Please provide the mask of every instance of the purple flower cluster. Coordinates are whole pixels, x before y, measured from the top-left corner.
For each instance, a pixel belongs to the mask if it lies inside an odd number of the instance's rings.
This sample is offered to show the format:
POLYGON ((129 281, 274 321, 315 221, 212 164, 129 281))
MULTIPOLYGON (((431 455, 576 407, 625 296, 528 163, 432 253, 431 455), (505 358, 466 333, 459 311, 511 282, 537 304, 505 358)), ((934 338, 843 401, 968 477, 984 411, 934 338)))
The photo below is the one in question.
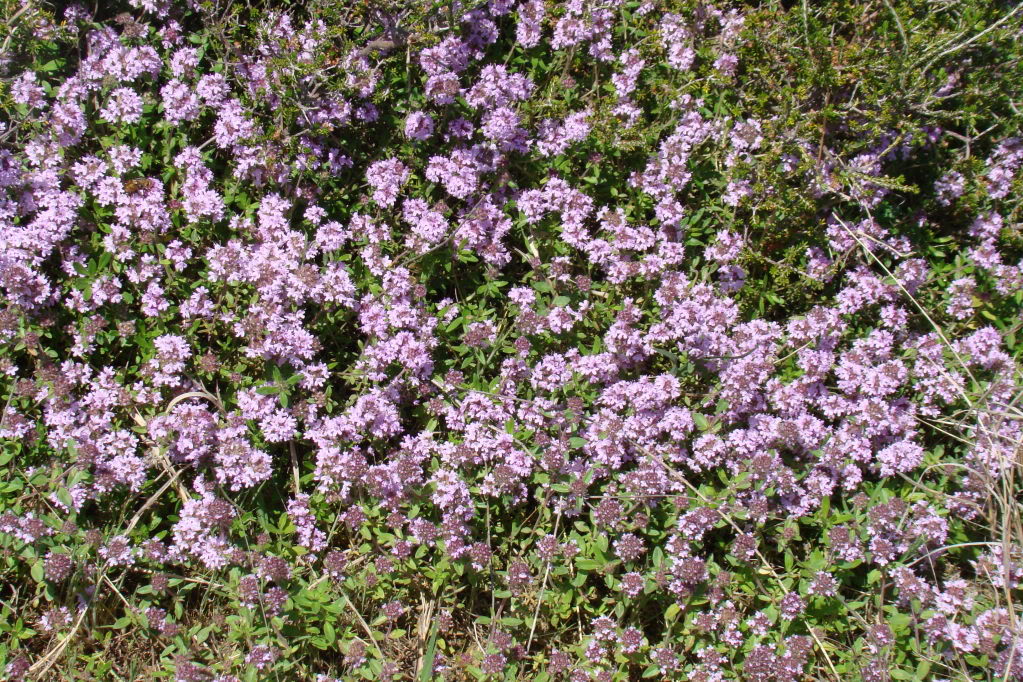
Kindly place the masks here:
POLYGON ((373 198, 380 206, 389 207, 395 203, 401 186, 408 180, 410 174, 408 168, 396 159, 389 159, 376 162, 367 169, 366 175, 367 181, 374 190, 373 198))

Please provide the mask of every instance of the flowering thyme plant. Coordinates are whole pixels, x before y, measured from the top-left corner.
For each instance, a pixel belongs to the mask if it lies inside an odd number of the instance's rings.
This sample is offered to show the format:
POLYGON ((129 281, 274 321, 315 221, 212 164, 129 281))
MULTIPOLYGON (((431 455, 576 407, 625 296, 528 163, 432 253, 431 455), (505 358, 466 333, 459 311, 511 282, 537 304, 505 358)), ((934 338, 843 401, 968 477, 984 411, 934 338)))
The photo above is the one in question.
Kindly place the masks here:
POLYGON ((0 657, 6 679, 341 680, 568 680, 1023 679, 1020 352, 1023 286, 1020 12, 993 1, 844 3, 551 0, 278 4, 201 0, 132 0, 102 4, 8 2, 0 65, 0 657))

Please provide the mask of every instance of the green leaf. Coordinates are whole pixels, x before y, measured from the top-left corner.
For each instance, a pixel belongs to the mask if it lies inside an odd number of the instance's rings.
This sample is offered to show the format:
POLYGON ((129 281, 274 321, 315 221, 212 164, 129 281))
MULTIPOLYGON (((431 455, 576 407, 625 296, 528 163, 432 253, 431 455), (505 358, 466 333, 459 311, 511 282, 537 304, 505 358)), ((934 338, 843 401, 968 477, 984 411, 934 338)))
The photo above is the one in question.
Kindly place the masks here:
MULTIPOLYGON (((112 629, 125 629, 133 624, 132 618, 129 616, 122 616, 115 621, 112 625, 112 629)), ((198 641, 203 641, 205 637, 203 639, 198 641)))
POLYGON ((31 576, 37 583, 44 583, 44 569, 42 560, 37 560, 32 565, 30 570, 31 576))
POLYGON ((908 614, 900 613, 895 613, 887 619, 889 625, 894 633, 897 634, 910 630, 911 618, 908 614))

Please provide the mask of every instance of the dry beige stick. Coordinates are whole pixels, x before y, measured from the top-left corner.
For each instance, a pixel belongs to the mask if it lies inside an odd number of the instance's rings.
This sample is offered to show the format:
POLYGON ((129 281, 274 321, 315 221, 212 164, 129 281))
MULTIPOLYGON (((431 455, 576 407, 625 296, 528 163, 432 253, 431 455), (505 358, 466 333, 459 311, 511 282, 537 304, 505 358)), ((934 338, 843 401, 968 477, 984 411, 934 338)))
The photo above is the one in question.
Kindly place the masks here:
POLYGON ((81 609, 77 618, 69 633, 53 648, 48 651, 29 668, 29 675, 37 679, 43 679, 45 674, 55 665, 73 637, 75 636, 83 621, 88 610, 88 605, 81 609))
POLYGON ((130 521, 125 530, 125 534, 129 533, 137 524, 141 519, 144 512, 155 503, 160 496, 172 485, 176 482, 181 473, 181 469, 177 471, 169 474, 169 478, 143 505, 135 514, 130 521))
POLYGON ((385 657, 376 640, 371 629, 346 592, 338 584, 337 588, 341 594, 345 602, 348 607, 356 617, 361 626, 369 638, 371 643, 376 650, 381 659, 384 661, 385 657))
MULTIPOLYGON (((168 457, 156 443, 152 443, 151 454, 154 461, 159 463, 163 467, 170 477, 170 481, 174 484, 183 504, 191 498, 179 480, 180 472, 176 471, 168 457)), ((140 426, 148 431, 148 422, 137 410, 133 416, 136 423, 140 426)))
POLYGON ((300 481, 300 474, 298 460, 294 442, 293 440, 289 442, 290 461, 293 475, 293 480, 294 494, 297 499, 301 492, 300 481))
POLYGON ((421 603, 420 615, 417 622, 418 654, 416 665, 413 677, 415 680, 421 674, 426 656, 426 647, 428 646, 430 633, 432 628, 433 614, 437 605, 437 599, 427 601, 424 595, 420 595, 421 603))

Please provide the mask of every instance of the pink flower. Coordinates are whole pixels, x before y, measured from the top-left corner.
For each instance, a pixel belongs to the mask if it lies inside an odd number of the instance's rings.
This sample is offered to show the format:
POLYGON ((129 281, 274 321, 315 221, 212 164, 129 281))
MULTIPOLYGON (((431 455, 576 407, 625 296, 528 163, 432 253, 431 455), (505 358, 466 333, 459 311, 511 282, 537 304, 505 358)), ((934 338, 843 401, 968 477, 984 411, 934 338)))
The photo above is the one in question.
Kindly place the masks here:
POLYGON ((376 203, 384 207, 392 206, 396 201, 400 187, 406 182, 410 174, 408 168, 395 158, 375 162, 369 166, 366 175, 368 183, 374 188, 373 198, 376 203))

